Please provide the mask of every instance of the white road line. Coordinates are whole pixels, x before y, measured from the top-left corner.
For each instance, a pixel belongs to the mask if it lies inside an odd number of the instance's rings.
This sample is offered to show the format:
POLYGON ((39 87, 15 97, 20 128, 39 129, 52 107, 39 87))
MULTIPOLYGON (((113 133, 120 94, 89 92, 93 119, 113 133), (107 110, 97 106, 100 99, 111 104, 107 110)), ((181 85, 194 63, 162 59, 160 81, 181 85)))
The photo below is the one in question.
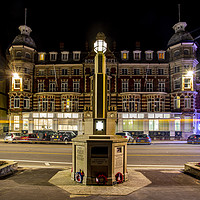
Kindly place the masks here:
MULTIPOLYGON (((154 169, 175 169, 173 168, 179 169, 183 169, 184 167, 184 165, 134 165, 128 164, 127 167, 129 167, 137 169, 151 169, 149 168, 154 169)), ((48 161, 44 161, 28 160, 18 160, 12 159, 14 160, 8 159, 1 159, 0 157, 0 160, 10 161, 14 161, 13 160, 20 163, 20 162, 23 163, 39 163, 43 164, 47 166, 49 166, 53 164, 64 165, 72 165, 72 163, 70 162, 62 162, 48 161)), ((21 163, 20 166, 22 165, 21 163)))
POLYGON ((1 159, 0 157, 0 160, 9 161, 23 162, 32 163, 45 163, 43 164, 47 163, 51 164, 49 163, 56 164, 73 164, 70 162, 61 162, 47 161, 42 161, 28 160, 18 160, 12 159, 14 160, 10 159, 1 159))

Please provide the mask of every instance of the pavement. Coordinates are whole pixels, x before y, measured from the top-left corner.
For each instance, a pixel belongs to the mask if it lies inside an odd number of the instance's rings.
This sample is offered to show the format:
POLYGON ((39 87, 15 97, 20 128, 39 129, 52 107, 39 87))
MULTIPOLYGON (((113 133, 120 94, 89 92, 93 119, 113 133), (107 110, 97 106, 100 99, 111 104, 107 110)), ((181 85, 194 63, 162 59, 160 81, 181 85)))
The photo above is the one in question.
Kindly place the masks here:
POLYGON ((78 183, 72 183, 66 172, 71 168, 65 169, 33 168, 19 168, 17 173, 0 179, 0 200, 36 200, 42 200, 46 199, 51 200, 60 199, 58 200, 76 199, 85 200, 83 199, 97 200, 102 199, 117 200, 121 199, 147 200, 184 200, 186 199, 199 200, 200 192, 200 180, 183 173, 181 169, 163 169, 157 170, 153 169, 139 170, 133 170, 132 168, 128 168, 128 172, 130 175, 129 181, 119 185, 113 186, 84 186, 78 183))

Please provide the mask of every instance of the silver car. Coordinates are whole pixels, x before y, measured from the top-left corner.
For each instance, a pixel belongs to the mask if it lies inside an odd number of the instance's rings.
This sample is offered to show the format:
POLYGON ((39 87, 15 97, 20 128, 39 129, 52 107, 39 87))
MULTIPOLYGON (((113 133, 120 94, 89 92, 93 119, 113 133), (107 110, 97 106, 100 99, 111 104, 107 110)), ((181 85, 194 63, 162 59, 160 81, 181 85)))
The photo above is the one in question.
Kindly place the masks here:
POLYGON ((121 135, 122 137, 127 139, 128 141, 129 142, 133 142, 134 138, 132 137, 131 133, 127 132, 119 132, 115 134, 117 135, 121 135))
POLYGON ((8 132, 10 133, 6 133, 6 135, 4 139, 5 142, 9 141, 18 140, 20 139, 21 135, 20 133, 14 132, 8 132))

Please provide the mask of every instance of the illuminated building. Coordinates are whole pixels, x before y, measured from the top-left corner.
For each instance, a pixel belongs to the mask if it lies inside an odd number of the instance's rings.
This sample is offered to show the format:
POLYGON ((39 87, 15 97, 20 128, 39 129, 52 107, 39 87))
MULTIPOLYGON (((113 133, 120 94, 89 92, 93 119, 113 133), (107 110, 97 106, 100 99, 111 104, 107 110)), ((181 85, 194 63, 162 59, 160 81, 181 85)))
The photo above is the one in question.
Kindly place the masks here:
MULTIPOLYGON (((124 50, 120 51, 110 50, 109 45, 106 53, 107 93, 107 109, 111 118, 117 122, 117 131, 129 131, 136 135, 142 133, 148 133, 153 138, 163 138, 167 139, 182 136, 185 138, 190 134, 199 132, 198 117, 197 111, 200 107, 198 101, 198 84, 196 84, 196 66, 198 63, 196 56, 197 47, 190 33, 185 31, 186 22, 179 22, 173 26, 175 32, 169 41, 166 50, 153 51, 151 50, 143 51, 137 46, 134 51, 124 50)), ((8 52, 9 64, 12 74, 10 79, 9 102, 9 109, 10 131, 17 131, 26 130, 29 132, 48 129, 56 131, 72 130, 76 131, 81 135, 84 131, 84 122, 92 118, 93 101, 94 69, 94 60, 95 54, 94 49, 90 51, 68 51, 63 48, 58 51, 47 52, 43 51, 36 51, 36 46, 30 35, 31 29, 25 25, 20 27, 21 34, 16 37, 10 46, 8 52)))

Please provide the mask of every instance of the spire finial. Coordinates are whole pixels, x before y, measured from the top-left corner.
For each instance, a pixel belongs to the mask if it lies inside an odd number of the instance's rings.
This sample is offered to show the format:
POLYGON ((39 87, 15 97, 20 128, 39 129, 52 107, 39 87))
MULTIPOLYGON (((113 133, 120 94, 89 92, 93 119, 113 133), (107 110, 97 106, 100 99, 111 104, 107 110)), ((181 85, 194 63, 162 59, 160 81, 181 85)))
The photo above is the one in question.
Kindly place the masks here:
POLYGON ((27 22, 27 8, 25 8, 25 26, 27 22))
POLYGON ((179 23, 180 21, 180 4, 178 4, 178 9, 179 19, 179 23))

